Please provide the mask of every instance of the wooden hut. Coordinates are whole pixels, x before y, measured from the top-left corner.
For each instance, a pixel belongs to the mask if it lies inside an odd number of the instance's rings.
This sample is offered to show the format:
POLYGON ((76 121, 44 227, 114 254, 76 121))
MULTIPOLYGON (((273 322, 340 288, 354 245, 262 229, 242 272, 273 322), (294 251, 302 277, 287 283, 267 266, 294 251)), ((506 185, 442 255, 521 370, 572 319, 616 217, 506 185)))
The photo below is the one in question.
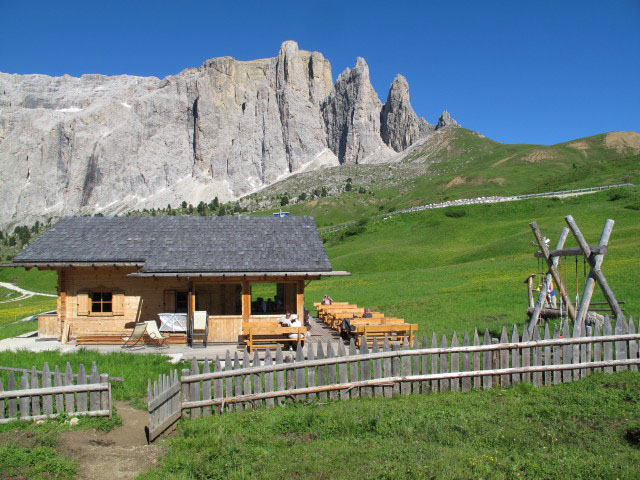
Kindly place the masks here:
POLYGON ((312 217, 73 217, 60 220, 12 260, 11 266, 55 270, 58 274, 57 315, 41 317, 38 332, 52 334, 64 341, 75 338, 80 343, 120 343, 122 335, 130 331, 136 322, 156 320, 161 330, 170 334, 170 343, 183 343, 187 340, 184 325, 195 311, 207 311, 209 323, 208 341, 213 342, 238 342, 244 322, 272 321, 289 309, 303 319, 305 288, 311 280, 350 273, 333 271, 312 217), (261 299, 256 297, 252 290, 262 291, 261 299))

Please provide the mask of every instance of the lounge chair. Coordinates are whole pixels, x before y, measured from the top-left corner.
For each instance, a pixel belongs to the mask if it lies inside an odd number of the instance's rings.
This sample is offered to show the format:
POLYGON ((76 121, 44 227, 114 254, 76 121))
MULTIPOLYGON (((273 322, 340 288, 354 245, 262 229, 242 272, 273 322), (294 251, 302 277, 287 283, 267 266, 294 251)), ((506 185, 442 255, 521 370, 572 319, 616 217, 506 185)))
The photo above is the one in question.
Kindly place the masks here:
POLYGON ((170 335, 162 335, 158 329, 156 321, 152 320, 150 321, 146 321, 147 327, 146 332, 153 345, 158 347, 167 348, 166 342, 170 335))
POLYGON ((190 343, 191 347, 195 347, 194 342, 197 339, 202 339, 203 343, 203 347, 207 347, 208 327, 208 315, 206 311, 195 311, 192 318, 192 323, 190 343))
POLYGON ((147 322, 141 322, 135 324, 134 328, 130 335, 125 334, 120 337, 125 342, 122 346, 122 348, 132 348, 138 344, 143 337, 147 329, 147 322))

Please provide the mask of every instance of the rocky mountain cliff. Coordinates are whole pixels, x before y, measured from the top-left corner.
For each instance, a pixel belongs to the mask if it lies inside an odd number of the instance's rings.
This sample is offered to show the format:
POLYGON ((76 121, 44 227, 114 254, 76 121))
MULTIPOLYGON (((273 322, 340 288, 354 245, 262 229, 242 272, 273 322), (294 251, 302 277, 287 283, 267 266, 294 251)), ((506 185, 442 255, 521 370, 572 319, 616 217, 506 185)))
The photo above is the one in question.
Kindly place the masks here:
MULTIPOLYGON (((401 75, 395 78, 384 106, 370 83, 368 65, 359 57, 353 69, 346 69, 333 85, 330 63, 319 53, 300 50, 294 41, 286 41, 275 58, 246 61, 225 57, 208 60, 202 65, 162 79, 151 77, 87 75, 80 77, 0 74, 0 227, 71 214, 119 213, 132 209, 173 206, 184 200, 194 204, 217 196, 223 201, 233 200, 296 172, 343 164, 377 163, 399 158, 397 154, 436 129, 417 116, 410 105, 407 81, 401 75)), ((444 126, 454 123, 446 113, 438 124, 444 126)))

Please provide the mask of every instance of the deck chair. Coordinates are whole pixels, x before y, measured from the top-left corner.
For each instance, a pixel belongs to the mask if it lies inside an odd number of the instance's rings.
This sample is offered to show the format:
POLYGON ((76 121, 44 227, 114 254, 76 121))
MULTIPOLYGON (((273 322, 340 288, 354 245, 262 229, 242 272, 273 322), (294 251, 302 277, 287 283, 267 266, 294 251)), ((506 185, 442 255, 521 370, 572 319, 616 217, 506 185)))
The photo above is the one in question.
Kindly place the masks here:
POLYGON ((191 347, 195 347, 195 340, 202 339, 203 343, 203 348, 207 346, 208 328, 208 315, 206 311, 195 311, 192 318, 192 323, 190 343, 191 347))
POLYGON ((147 329, 147 322, 141 322, 135 324, 133 331, 129 335, 125 334, 121 335, 121 339, 125 342, 122 346, 122 348, 131 348, 137 345, 143 337, 147 329))
POLYGON ((170 335, 162 335, 158 329, 156 321, 152 320, 150 321, 146 321, 147 327, 146 332, 150 340, 152 345, 162 348, 167 348, 169 347, 166 342, 170 335))

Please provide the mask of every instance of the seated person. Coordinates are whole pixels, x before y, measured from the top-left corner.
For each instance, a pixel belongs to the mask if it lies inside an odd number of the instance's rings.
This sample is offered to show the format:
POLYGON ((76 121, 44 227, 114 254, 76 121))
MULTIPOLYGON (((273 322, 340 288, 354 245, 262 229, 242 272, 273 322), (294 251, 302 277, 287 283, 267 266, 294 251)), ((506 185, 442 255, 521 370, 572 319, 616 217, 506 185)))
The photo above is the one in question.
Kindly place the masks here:
POLYGON ((352 329, 350 320, 352 320, 348 318, 346 318, 342 320, 340 327, 340 336, 345 340, 349 339, 352 329))
MULTIPOLYGON (((290 310, 286 310, 286 311, 285 315, 279 318, 278 321, 279 325, 285 327, 290 327, 292 322, 294 321, 298 321, 297 315, 296 314, 292 314, 290 310)), ((302 325, 297 325, 300 326, 302 325)))
POLYGON ((332 304, 333 300, 329 295, 325 295, 321 303, 324 305, 328 305, 332 304))
MULTIPOLYGON (((303 326, 296 314, 292 314, 290 310, 287 310, 285 316, 281 317, 278 321, 279 324, 284 327, 294 327, 294 328, 303 326)), ((292 339, 298 339, 298 333, 292 333, 287 336, 292 339)), ((304 347, 304 333, 300 339, 300 345, 304 347)))
POLYGON ((373 317, 371 312, 370 309, 365 307, 363 313, 362 318, 371 318, 373 317))

